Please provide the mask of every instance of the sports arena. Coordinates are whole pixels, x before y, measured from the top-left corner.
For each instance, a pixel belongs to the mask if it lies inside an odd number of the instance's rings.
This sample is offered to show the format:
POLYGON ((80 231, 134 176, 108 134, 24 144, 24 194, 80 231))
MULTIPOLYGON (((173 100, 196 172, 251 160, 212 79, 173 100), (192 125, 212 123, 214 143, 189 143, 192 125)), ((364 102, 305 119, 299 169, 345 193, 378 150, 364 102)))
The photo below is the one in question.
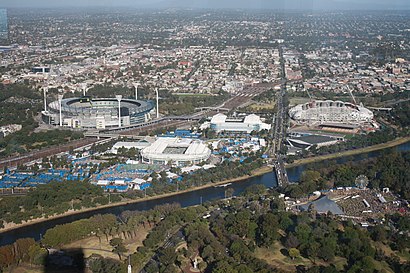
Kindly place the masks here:
POLYGON ((208 159, 211 155, 211 151, 203 141, 195 139, 181 138, 168 138, 159 138, 151 145, 145 148, 141 151, 142 161, 149 164, 164 165, 187 166, 200 163, 208 159))
POLYGON ((61 100, 61 122, 60 119, 60 101, 55 101, 49 104, 46 110, 42 112, 43 121, 49 124, 58 125, 61 123, 65 127, 91 129, 89 128, 102 129, 116 127, 133 125, 145 122, 151 119, 151 114, 154 108, 154 104, 150 101, 146 101, 130 99, 121 99, 120 102, 115 98, 93 98, 87 96, 79 98, 69 98, 61 100), (118 121, 120 116, 121 123, 118 121))
POLYGON ((357 105, 347 102, 326 100, 327 101, 313 101, 295 106, 289 110, 289 116, 298 123, 313 125, 328 123, 359 124, 372 122, 373 118, 373 113, 362 105, 363 104, 357 105))

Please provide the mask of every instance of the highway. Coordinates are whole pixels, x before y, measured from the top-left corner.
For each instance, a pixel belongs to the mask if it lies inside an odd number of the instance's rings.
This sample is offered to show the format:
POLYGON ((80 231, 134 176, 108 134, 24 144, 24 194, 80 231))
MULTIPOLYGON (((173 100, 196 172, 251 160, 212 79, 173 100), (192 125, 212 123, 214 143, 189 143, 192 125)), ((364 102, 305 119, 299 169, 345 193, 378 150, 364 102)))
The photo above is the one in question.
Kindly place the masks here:
POLYGON ((289 182, 285 166, 284 165, 284 155, 281 154, 283 150, 284 142, 286 138, 287 120, 287 102, 284 101, 284 97, 286 94, 286 88, 287 82, 284 71, 285 71, 283 57, 283 52, 280 47, 280 54, 282 65, 282 77, 281 88, 277 95, 277 111, 274 116, 273 124, 274 123, 272 134, 273 141, 272 146, 270 151, 270 155, 273 161, 272 163, 274 167, 276 174, 279 187, 285 187, 289 182))

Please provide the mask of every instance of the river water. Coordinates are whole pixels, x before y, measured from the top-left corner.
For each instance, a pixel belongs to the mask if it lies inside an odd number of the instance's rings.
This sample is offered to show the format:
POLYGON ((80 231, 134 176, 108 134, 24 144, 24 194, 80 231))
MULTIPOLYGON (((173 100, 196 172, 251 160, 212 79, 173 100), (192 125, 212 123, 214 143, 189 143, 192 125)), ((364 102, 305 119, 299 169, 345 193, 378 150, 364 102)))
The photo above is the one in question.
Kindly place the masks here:
MULTIPOLYGON (((90 217, 97 214, 102 214, 111 213, 119 216, 123 211, 130 210, 148 210, 158 205, 169 203, 179 203, 182 207, 186 207, 199 204, 203 202, 224 198, 226 187, 211 187, 174 196, 148 201, 92 211, 64 217, 43 222, 5 232, 0 234, 0 246, 11 243, 20 238, 30 237, 38 240, 48 229, 58 225, 68 223, 77 220, 90 217)), ((234 195, 238 195, 244 191, 247 187, 258 184, 262 184, 268 187, 277 187, 277 181, 274 172, 272 172, 261 176, 248 179, 238 182, 232 183, 229 187, 234 189, 234 195)), ((358 161, 368 158, 376 157, 382 154, 386 150, 380 150, 363 154, 335 159, 337 163, 342 164, 349 160, 358 161)), ((309 164, 299 166, 288 169, 288 176, 290 181, 296 182, 304 170, 309 169, 309 164)), ((389 149, 400 151, 410 151, 410 142, 389 149)))

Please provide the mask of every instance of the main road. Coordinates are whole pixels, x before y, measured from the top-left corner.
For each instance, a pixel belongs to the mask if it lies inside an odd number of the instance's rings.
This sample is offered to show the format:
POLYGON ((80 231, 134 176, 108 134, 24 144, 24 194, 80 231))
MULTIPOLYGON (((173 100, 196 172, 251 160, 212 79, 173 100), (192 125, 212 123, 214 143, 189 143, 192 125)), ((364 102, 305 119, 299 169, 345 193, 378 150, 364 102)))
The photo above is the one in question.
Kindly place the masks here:
POLYGON ((273 163, 277 178, 278 186, 282 187, 287 185, 289 181, 284 163, 284 155, 282 154, 284 146, 284 142, 286 138, 287 118, 287 102, 283 100, 286 94, 287 84, 287 79, 286 79, 282 48, 280 47, 279 53, 280 51, 281 65, 282 75, 281 86, 280 90, 277 94, 277 111, 274 116, 274 127, 272 132, 273 136, 273 141, 271 151, 271 156, 273 160, 273 163))

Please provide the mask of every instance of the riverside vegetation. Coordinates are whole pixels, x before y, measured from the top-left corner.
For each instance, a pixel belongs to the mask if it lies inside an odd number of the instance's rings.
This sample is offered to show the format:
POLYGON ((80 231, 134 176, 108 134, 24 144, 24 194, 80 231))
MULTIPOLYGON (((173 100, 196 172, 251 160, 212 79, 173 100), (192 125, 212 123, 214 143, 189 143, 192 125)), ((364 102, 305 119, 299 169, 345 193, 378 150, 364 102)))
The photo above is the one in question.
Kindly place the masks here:
MULTIPOLYGON (((410 268, 409 258, 410 241, 407 235, 410 230, 410 220, 407 216, 396 213, 384 215, 386 222, 363 230, 349 221, 342 221, 332 215, 317 215, 314 209, 296 214, 284 211, 284 200, 278 197, 280 192, 294 192, 288 188, 275 190, 266 188, 261 184, 249 188, 240 196, 236 198, 206 203, 201 206, 181 208, 176 203, 156 207, 152 210, 143 212, 133 211, 124 212, 118 217, 111 215, 98 215, 71 223, 58 226, 47 231, 41 242, 37 243, 30 239, 22 239, 9 246, 0 247, 0 253, 13 253, 0 255, 0 265, 5 268, 17 263, 35 263, 44 253, 43 247, 61 247, 72 242, 89 238, 109 243, 107 250, 116 254, 118 258, 108 258, 101 255, 93 255, 89 257, 89 267, 92 272, 126 272, 126 264, 124 258, 129 255, 134 270, 143 269, 147 272, 177 272, 191 265, 193 259, 198 258, 200 269, 204 272, 219 273, 276 272, 408 272, 410 268), (147 235, 140 246, 136 246, 133 240, 143 230, 149 230, 147 235), (17 246, 22 244, 29 245, 30 253, 17 246), (23 252, 13 252, 14 247, 23 252)), ((333 167, 330 161, 315 166, 316 171, 308 170, 302 175, 301 184, 292 187, 300 187, 302 197, 314 189, 325 189, 334 185, 351 186, 357 173, 368 174, 375 170, 379 170, 369 184, 369 188, 379 188, 387 186, 403 196, 408 196, 410 185, 404 180, 408 175, 410 160, 410 153, 389 153, 377 159, 366 160, 358 164, 348 163, 333 167)))

